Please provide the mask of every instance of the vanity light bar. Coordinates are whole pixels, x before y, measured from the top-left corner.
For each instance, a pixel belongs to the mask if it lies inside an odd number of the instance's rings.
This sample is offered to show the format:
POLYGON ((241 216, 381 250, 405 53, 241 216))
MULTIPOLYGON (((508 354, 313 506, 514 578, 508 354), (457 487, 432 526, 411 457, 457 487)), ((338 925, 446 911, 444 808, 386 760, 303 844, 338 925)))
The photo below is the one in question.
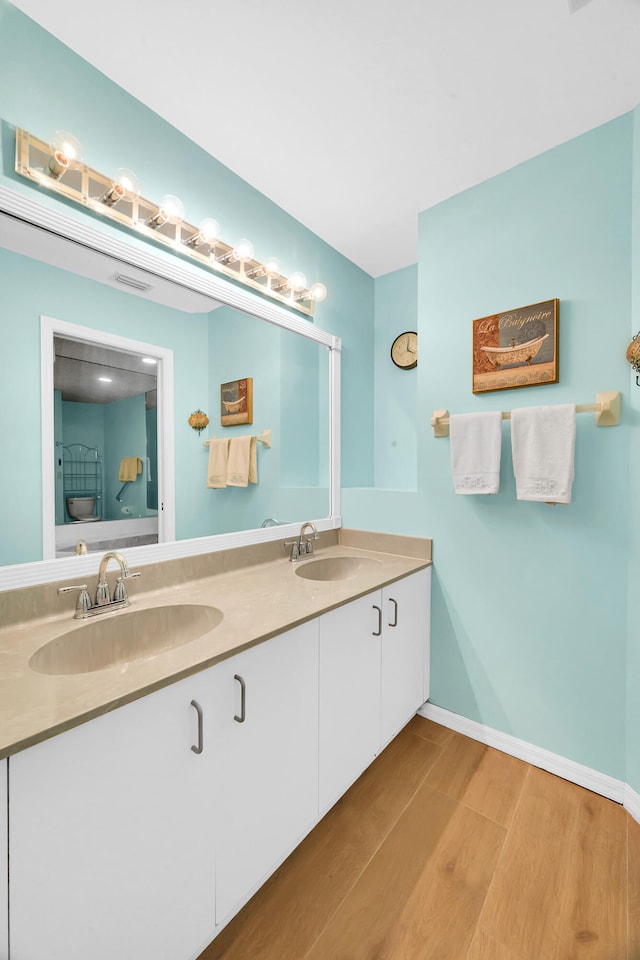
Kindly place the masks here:
MULTIPOLYGON (((167 218, 162 205, 167 198, 156 204, 140 196, 135 189, 117 189, 113 179, 84 164, 79 158, 64 157, 64 164, 52 152, 52 146, 17 127, 15 169, 18 174, 53 192, 57 193, 95 213, 115 221, 149 240, 158 242, 216 272, 222 274, 306 315, 313 315, 315 302, 326 298, 326 286, 317 282, 308 288, 296 289, 291 286, 288 278, 274 269, 276 260, 263 264, 250 257, 238 256, 241 241, 234 245, 206 233, 203 229, 205 221, 199 228, 181 219, 167 218)), ((290 277, 297 282, 303 274, 297 273, 290 277)))

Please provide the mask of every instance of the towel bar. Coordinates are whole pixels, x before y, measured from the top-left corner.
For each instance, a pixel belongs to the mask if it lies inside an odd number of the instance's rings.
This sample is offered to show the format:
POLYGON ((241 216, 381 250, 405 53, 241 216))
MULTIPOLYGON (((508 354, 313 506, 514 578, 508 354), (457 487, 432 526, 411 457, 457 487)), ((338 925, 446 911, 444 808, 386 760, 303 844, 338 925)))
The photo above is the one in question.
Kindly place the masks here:
MULTIPOLYGON (((267 448, 271 448, 271 443, 272 433, 271 429, 266 429, 260 434, 255 436, 256 441, 261 443, 267 448)), ((208 447, 211 440, 217 439, 215 437, 211 437, 207 440, 203 441, 203 446, 208 447)))
MULTIPOLYGON (((595 403, 576 405, 576 413, 583 413, 592 412, 596 414, 596 426, 609 426, 618 425, 620 421, 621 395, 619 391, 597 393, 595 403)), ((449 435, 449 410, 434 410, 430 422, 434 432, 434 437, 445 437, 449 435)), ((511 420, 511 411, 502 411, 502 420, 511 420)))

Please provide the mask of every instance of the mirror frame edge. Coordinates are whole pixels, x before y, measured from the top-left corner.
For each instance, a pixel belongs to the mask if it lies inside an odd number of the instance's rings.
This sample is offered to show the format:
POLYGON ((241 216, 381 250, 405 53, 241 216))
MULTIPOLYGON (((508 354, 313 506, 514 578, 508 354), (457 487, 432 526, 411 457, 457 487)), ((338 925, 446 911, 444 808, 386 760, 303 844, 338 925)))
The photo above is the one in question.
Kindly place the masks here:
MULTIPOLYGON (((284 308, 264 300, 252 292, 239 288, 196 265, 173 261, 108 234, 0 184, 0 211, 107 255, 187 287, 281 328, 290 330, 329 349, 329 517, 313 519, 319 531, 342 527, 340 511, 340 372, 341 339, 287 312, 284 308)), ((130 565, 139 566, 282 539, 295 534, 299 528, 299 523, 276 527, 258 528, 194 539, 173 541, 126 549, 130 565)), ((0 592, 97 573, 100 560, 98 553, 83 556, 43 560, 0 567, 0 592)))

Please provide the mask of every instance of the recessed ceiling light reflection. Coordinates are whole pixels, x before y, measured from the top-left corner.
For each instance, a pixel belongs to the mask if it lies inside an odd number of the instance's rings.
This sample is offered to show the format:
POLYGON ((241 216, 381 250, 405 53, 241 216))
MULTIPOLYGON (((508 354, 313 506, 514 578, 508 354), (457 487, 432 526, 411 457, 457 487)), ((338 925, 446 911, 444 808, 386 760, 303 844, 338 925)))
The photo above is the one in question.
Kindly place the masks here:
POLYGON ((104 377, 98 377, 97 379, 102 382, 109 383, 113 382, 112 381, 112 378, 104 377))
POLYGON ((157 364, 157 359, 149 357, 142 357, 142 362, 146 364, 150 364, 154 365, 157 364))

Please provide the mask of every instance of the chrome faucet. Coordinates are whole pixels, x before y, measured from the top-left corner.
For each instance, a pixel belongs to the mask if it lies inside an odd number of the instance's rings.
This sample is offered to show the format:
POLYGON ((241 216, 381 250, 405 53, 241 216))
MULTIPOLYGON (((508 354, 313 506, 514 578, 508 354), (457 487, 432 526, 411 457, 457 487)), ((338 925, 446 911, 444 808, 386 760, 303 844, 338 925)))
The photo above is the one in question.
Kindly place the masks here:
POLYGON ((117 581, 113 599, 116 602, 127 599, 126 591, 124 587, 124 580, 131 577, 127 562, 121 554, 113 551, 108 551, 102 558, 100 564, 95 597, 95 606, 102 606, 112 602, 108 583, 106 579, 106 572, 110 560, 113 559, 119 564, 121 575, 117 581))
POLYGON ((113 610, 129 607, 130 603, 124 583, 126 579, 135 578, 141 576, 141 572, 131 573, 125 559, 120 553, 109 551, 103 557, 100 564, 94 604, 92 605, 86 584, 63 587, 58 588, 59 594, 75 591, 79 593, 73 618, 85 618, 90 617, 113 610), (106 577, 107 566, 112 558, 119 564, 121 575, 117 579, 112 599, 106 577))
POLYGON ((313 554, 313 547, 311 536, 305 539, 305 532, 309 527, 313 534, 313 539, 317 540, 320 536, 315 525, 309 521, 303 524, 301 528, 298 540, 284 542, 285 548, 291 547, 290 560, 294 562, 307 556, 313 554))

